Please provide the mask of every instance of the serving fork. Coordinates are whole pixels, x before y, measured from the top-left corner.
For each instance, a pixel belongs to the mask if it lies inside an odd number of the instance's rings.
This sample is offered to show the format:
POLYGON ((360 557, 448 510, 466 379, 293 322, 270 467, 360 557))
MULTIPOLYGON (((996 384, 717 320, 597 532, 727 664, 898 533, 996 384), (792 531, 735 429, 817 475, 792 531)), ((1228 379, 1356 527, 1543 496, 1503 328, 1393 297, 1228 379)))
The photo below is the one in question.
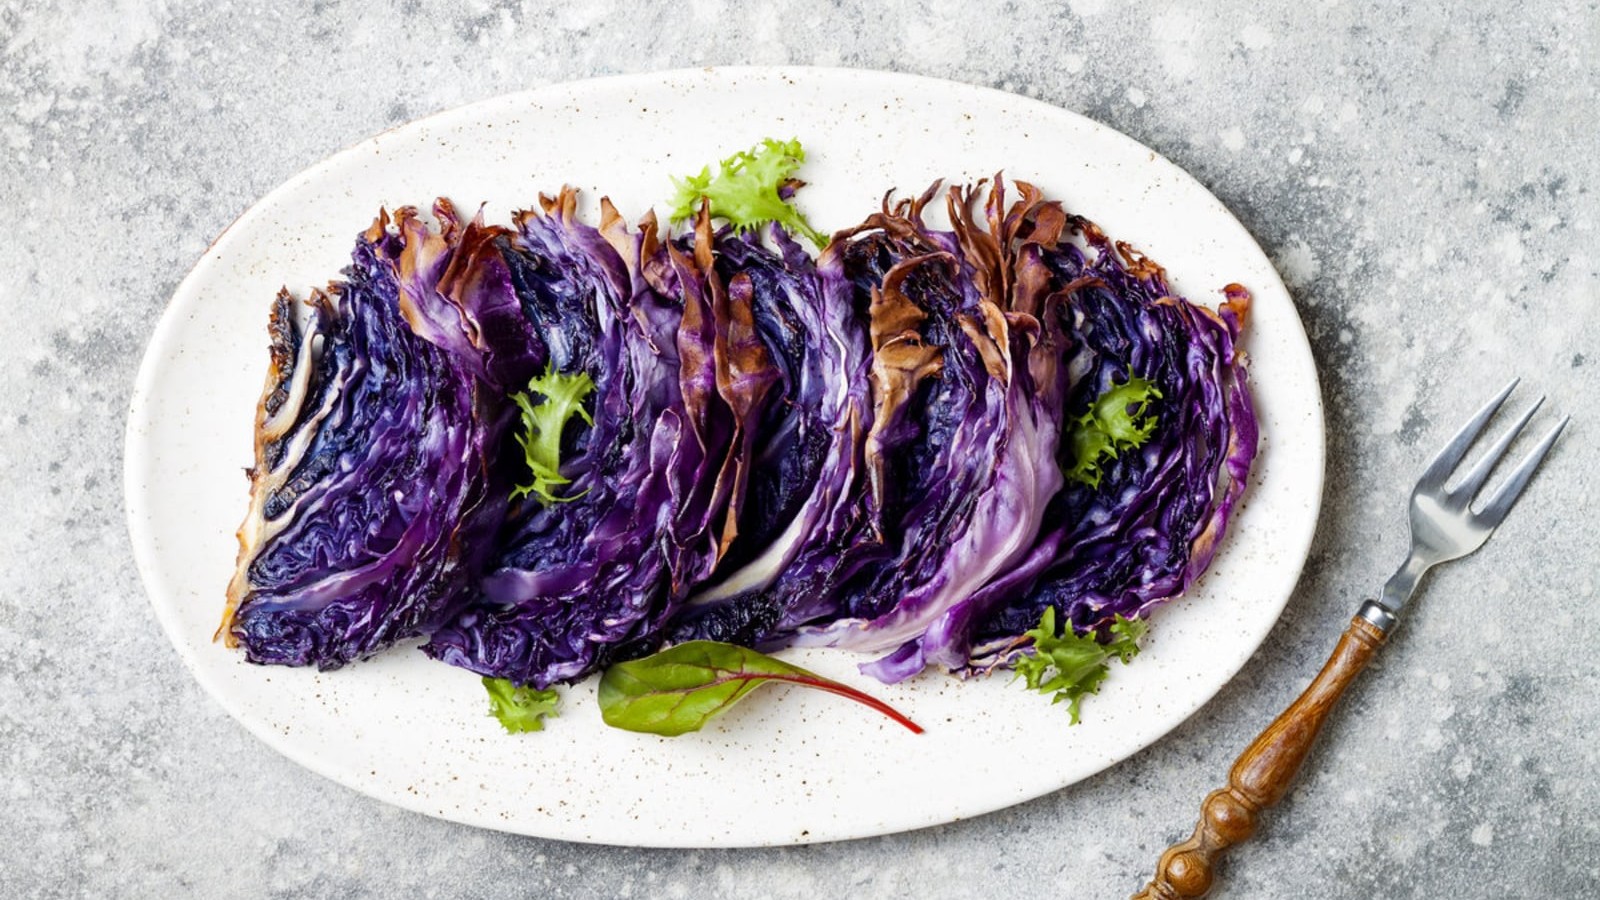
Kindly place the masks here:
POLYGON ((1203 802, 1199 821, 1189 838, 1168 848, 1160 857, 1155 877, 1133 900, 1188 900, 1206 895, 1213 883, 1216 863, 1224 851, 1252 836, 1261 811, 1280 802, 1336 703, 1397 625, 1422 576, 1434 565, 1464 557, 1482 546, 1506 516, 1571 418, 1565 417, 1544 435, 1497 489, 1474 510, 1473 503, 1493 469, 1542 404, 1542 396, 1491 444, 1479 460, 1451 485, 1450 480, 1485 427, 1519 382, 1516 378, 1478 411, 1429 463, 1411 493, 1409 507, 1411 547, 1407 558, 1388 580, 1377 599, 1364 601, 1320 672, 1300 696, 1263 731, 1235 761, 1227 786, 1210 793, 1203 802))

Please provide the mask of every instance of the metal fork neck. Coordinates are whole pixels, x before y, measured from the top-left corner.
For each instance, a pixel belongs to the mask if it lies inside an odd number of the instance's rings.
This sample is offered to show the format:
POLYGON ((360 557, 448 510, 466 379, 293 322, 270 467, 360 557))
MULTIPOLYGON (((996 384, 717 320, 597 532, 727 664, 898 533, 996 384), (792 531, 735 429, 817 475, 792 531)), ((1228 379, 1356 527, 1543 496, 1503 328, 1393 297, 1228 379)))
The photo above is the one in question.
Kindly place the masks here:
POLYGON ((1431 567, 1432 563, 1413 551, 1399 568, 1387 581, 1378 600, 1381 605, 1393 614, 1398 615, 1413 594, 1423 574, 1431 567))
POLYGON ((1401 611, 1414 592, 1420 579, 1432 564, 1413 551, 1386 583, 1378 599, 1365 601, 1356 614, 1386 634, 1390 633, 1398 624, 1401 611))

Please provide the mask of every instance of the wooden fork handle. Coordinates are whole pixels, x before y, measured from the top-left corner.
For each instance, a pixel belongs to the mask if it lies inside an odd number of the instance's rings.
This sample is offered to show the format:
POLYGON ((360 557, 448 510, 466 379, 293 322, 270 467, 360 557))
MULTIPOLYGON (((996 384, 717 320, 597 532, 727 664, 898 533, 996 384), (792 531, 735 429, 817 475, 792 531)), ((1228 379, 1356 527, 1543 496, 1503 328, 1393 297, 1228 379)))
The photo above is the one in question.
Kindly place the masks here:
POLYGON ((1190 838, 1167 849, 1160 858, 1155 877, 1133 900, 1190 900, 1207 895, 1213 883, 1215 866, 1224 850, 1249 838, 1255 830, 1260 811, 1279 802, 1288 790, 1335 704, 1385 640, 1385 631, 1359 615, 1354 618, 1321 671, 1301 695, 1260 734, 1238 758, 1230 773, 1228 785, 1209 794, 1202 805, 1200 820, 1190 838))

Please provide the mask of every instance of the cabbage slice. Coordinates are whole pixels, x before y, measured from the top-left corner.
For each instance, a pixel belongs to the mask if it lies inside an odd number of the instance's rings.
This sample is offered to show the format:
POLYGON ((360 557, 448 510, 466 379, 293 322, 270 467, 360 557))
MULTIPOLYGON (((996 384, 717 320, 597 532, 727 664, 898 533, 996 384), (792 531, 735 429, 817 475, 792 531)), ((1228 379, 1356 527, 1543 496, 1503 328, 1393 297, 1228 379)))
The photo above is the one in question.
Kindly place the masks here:
POLYGON ((772 359, 776 377, 756 422, 750 479, 738 505, 738 534, 712 580, 697 590, 671 625, 673 641, 706 639, 753 645, 771 644, 814 617, 817 572, 827 570, 849 535, 865 485, 860 448, 870 414, 867 339, 864 318, 856 313, 848 291, 825 290, 812 259, 780 226, 771 225, 764 243, 758 234, 722 230, 714 238, 714 271, 731 296, 742 297, 753 318, 750 325, 772 359))
MULTIPOLYGON (((393 261, 418 248, 382 214, 358 241, 345 279, 311 295, 309 319, 302 325, 290 294, 281 293, 272 310, 269 372, 256 420, 256 449, 249 510, 239 533, 240 551, 219 636, 254 662, 332 669, 373 654, 401 639, 430 632, 463 606, 505 510, 493 463, 505 425, 494 391, 474 373, 484 370, 483 348, 454 352, 413 333, 405 315, 393 261)), ((458 315, 436 295, 414 297, 413 314, 444 322, 458 315)), ((455 239, 464 231, 447 206, 442 210, 455 239)))
POLYGON ((1020 274, 1038 259, 1038 244, 1056 237, 1035 223, 1065 220, 1030 185, 1019 184, 1020 199, 1008 204, 1004 182, 997 178, 981 213, 974 209, 979 191, 954 189, 946 195, 953 232, 931 231, 921 216, 935 189, 882 211, 834 240, 847 282, 867 298, 872 346, 873 421, 863 449, 871 489, 866 499, 868 531, 859 535, 840 570, 838 619, 801 630, 799 642, 888 654, 862 668, 885 682, 903 680, 933 663, 952 668, 966 665, 973 628, 996 601, 980 589, 1011 570, 1030 549, 1048 502, 1063 483, 1056 457, 1061 431, 1057 336, 1046 331, 1029 303, 1034 297, 1016 290, 1020 274))
POLYGON ((1241 285, 1228 285, 1215 312, 1172 294, 1164 269, 1126 244, 1112 241, 1090 221, 1074 216, 1068 225, 1085 243, 1063 243, 1045 256, 1049 288, 1062 302, 1055 308, 1059 326, 1068 336, 1066 420, 1071 422, 1114 387, 1137 377, 1152 382, 1160 395, 1147 408, 1156 425, 1142 445, 1102 463, 1099 484, 1070 481, 1051 502, 1039 540, 1025 562, 991 589, 1008 595, 1003 605, 981 624, 972 670, 984 670, 1008 663, 1024 646, 1018 635, 1037 624, 1047 607, 1076 633, 1105 635, 1115 617, 1138 618, 1189 589, 1210 564, 1248 479, 1257 450, 1258 426, 1247 386, 1247 359, 1238 346, 1251 298, 1241 285))
POLYGON ((425 653, 481 674, 537 687, 577 680, 614 661, 644 654, 664 640, 664 625, 695 583, 705 580, 737 536, 737 508, 749 475, 749 455, 755 439, 754 419, 775 376, 764 347, 747 332, 751 316, 744 299, 724 290, 713 269, 709 219, 702 214, 693 247, 659 242, 653 217, 633 230, 604 202, 600 229, 579 221, 573 190, 542 200, 542 211, 518 214, 516 230, 496 244, 515 297, 556 372, 585 374, 594 384, 587 422, 573 421, 563 439, 563 466, 569 502, 546 505, 533 498, 514 503, 476 599, 424 645, 425 653))

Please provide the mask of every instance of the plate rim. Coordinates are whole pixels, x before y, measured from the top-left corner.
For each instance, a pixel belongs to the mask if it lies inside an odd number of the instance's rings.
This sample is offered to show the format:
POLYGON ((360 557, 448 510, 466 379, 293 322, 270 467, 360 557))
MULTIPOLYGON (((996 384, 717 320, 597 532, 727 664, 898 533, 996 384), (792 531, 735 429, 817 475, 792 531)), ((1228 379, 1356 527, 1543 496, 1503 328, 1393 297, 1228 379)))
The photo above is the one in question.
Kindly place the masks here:
POLYGON ((551 839, 620 846, 693 848, 778 846, 846 840, 905 832, 986 815, 1065 788, 1130 759, 1162 741, 1211 702, 1257 654, 1269 633, 1279 623, 1303 571, 1319 527, 1326 483, 1326 411, 1316 359, 1298 307, 1267 252, 1232 211, 1204 183, 1158 151, 1111 126, 1043 100, 986 86, 910 73, 842 67, 780 65, 687 67, 554 82, 533 88, 483 98, 438 111, 361 138, 303 168, 251 203, 207 245, 167 300, 144 351, 129 400, 123 443, 124 510, 136 567, 162 632, 196 681, 233 719, 270 748, 316 774, 384 803, 461 824, 551 839), (1293 567, 1294 580, 1268 616, 1263 615, 1249 636, 1249 651, 1228 664, 1215 689, 1150 739, 1077 778, 1022 796, 993 795, 991 802, 957 810, 936 818, 853 829, 837 829, 812 837, 742 841, 681 839, 663 832, 661 841, 613 841, 556 829, 534 830, 480 816, 445 814, 415 796, 395 796, 373 785, 347 779, 307 744, 282 737, 268 723, 250 716, 192 651, 176 612, 157 600, 158 588, 173 593, 160 572, 154 537, 138 516, 148 508, 136 488, 137 472, 148 467, 150 446, 135 433, 151 401, 161 365, 181 328, 181 317, 173 314, 182 298, 198 291, 215 250, 237 229, 263 215, 284 197, 397 131, 470 119, 488 109, 572 90, 615 91, 665 80, 725 80, 727 88, 741 79, 874 81, 911 91, 960 91, 985 104, 1001 103, 1032 108, 1043 115, 1068 118, 1113 142, 1149 157, 1167 176, 1196 186, 1219 214, 1218 219, 1261 254, 1275 287, 1288 299, 1296 328, 1287 337, 1307 363, 1312 388, 1314 439, 1307 448, 1315 458, 1314 471, 1301 474, 1310 482, 1311 511, 1298 538, 1279 555, 1284 565, 1293 567))

